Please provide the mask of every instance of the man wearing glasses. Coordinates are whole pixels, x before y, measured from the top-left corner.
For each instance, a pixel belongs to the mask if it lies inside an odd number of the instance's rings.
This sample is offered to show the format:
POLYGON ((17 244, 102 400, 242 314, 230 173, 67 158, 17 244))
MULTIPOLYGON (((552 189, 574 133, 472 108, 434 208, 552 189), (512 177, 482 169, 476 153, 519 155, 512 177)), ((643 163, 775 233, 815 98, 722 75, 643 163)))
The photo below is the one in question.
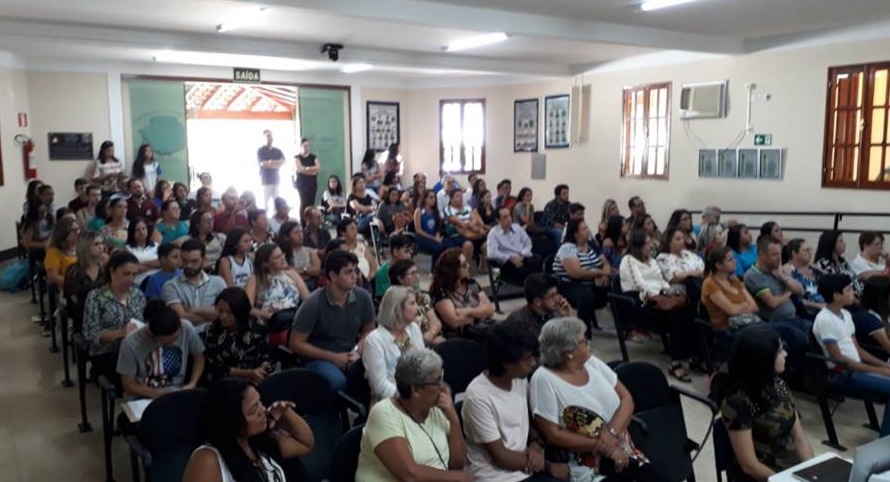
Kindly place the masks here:
POLYGON ((567 300, 558 293, 557 288, 558 281, 554 278, 540 273, 529 275, 524 284, 524 292, 527 302, 525 306, 516 310, 509 315, 506 321, 516 323, 526 329, 537 338, 544 324, 551 319, 570 316, 570 306, 567 300))

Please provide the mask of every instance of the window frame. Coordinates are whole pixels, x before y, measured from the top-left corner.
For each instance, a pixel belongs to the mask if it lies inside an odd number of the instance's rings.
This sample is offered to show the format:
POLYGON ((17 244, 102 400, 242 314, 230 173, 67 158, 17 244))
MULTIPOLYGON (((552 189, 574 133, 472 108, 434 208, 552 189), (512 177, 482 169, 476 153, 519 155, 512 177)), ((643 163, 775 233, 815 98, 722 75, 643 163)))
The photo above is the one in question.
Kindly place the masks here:
MULTIPOLYGON (((823 136, 822 177, 822 188, 833 188, 871 190, 890 190, 890 181, 871 181, 868 174, 872 148, 880 146, 884 156, 883 165, 884 170, 890 169, 890 156, 887 151, 890 147, 890 134, 887 129, 890 122, 890 68, 890 61, 835 66, 829 67, 827 71, 825 120, 823 136), (854 115, 859 112, 860 123, 857 127, 853 117, 852 126, 858 130, 856 141, 852 148, 854 159, 849 168, 853 174, 840 179, 831 179, 834 171, 847 167, 837 155, 838 145, 835 130, 838 114, 843 109, 854 115), (857 91, 861 88, 862 94, 861 105, 837 109, 833 107, 836 99, 837 90, 834 83, 840 74, 862 76, 861 86, 857 86, 857 91), (876 108, 884 108, 885 113, 882 143, 873 144, 871 131, 875 106, 874 101, 875 76, 878 71, 887 71, 887 76, 883 104, 876 108)), ((848 128, 852 122, 847 121, 848 128)))
POLYGON ((672 116, 672 82, 668 81, 626 86, 622 89, 622 117, 619 171, 620 178, 626 178, 646 180, 659 180, 668 181, 670 169, 670 147, 672 116), (650 98, 652 90, 664 89, 667 95, 666 102, 666 129, 664 169, 662 174, 648 174, 649 153, 650 145, 649 124, 654 119, 658 119, 657 110, 654 117, 650 115, 650 98), (638 93, 643 91, 646 146, 646 152, 644 156, 640 174, 634 174, 629 171, 632 165, 633 129, 633 117, 629 115, 629 99, 638 93))
POLYGON ((466 164, 464 144, 462 137, 461 144, 461 170, 447 171, 452 174, 459 174, 461 175, 473 173, 486 174, 486 156, 488 136, 488 116, 486 98, 461 98, 459 99, 440 99, 439 103, 438 118, 438 129, 440 149, 439 166, 439 171, 442 172, 444 168, 445 158, 445 147, 442 132, 443 125, 442 120, 443 109, 446 104, 451 104, 460 103, 461 123, 463 125, 463 113, 465 105, 471 103, 480 103, 482 106, 482 124, 483 126, 480 165, 479 170, 467 170, 463 168, 466 164))

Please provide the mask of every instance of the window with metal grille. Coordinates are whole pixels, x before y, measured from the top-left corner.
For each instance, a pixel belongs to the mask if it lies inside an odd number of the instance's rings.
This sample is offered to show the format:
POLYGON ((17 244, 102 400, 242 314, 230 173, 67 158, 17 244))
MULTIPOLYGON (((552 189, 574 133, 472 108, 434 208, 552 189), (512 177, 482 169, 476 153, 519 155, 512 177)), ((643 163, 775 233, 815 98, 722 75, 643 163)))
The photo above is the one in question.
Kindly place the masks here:
POLYGON ((622 141, 621 154, 621 176, 650 179, 668 179, 669 166, 670 108, 671 83, 658 83, 624 88, 622 141))
POLYGON ((486 134, 485 99, 473 99, 469 100, 440 100, 440 168, 451 173, 485 172, 485 146, 486 134))

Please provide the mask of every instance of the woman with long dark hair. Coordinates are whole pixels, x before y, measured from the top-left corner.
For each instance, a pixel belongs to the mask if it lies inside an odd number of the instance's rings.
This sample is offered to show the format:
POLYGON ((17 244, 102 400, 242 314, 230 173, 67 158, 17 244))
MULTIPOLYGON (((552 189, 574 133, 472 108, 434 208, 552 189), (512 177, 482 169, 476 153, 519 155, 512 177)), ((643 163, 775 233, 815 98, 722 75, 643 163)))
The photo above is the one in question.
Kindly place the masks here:
POLYGON ((603 254, 609 262, 613 268, 619 267, 623 257, 627 250, 627 235, 629 227, 625 221, 625 218, 619 215, 610 216, 607 222, 604 234, 600 239, 595 240, 601 244, 603 254))
POLYGON ((105 225, 100 229, 105 238, 106 244, 116 248, 123 247, 126 243, 129 223, 126 217, 127 211, 127 201, 123 198, 111 198, 105 205, 104 213, 105 225))
POLYGON ((463 337, 482 342, 487 334, 487 330, 493 322, 494 307, 481 287, 470 275, 470 260, 457 248, 450 248, 444 251, 435 265, 430 291, 437 315, 443 323, 445 337, 463 337))
POLYGON ((687 210, 683 209, 678 209, 673 212, 669 219, 667 226, 666 232, 674 229, 678 229, 683 233, 684 239, 685 249, 694 252, 697 250, 697 241, 693 232, 693 226, 691 213, 687 210))
POLYGON ((474 191, 474 196, 477 196, 477 202, 475 208, 474 208, 478 214, 480 219, 485 226, 494 227, 497 223, 497 210, 494 208, 493 203, 492 195, 490 191, 484 188, 480 191, 474 191))
POLYGON ((68 268, 76 262, 76 246, 78 237, 80 233, 80 228, 76 221, 69 219, 63 219, 55 224, 53 231, 51 244, 45 255, 44 261, 44 265, 47 275, 47 281, 55 285, 61 290, 64 285, 64 277, 68 268))
MULTIPOLYGON (((399 143, 391 143, 387 151, 387 157, 383 167, 384 174, 393 173, 400 177, 402 173, 403 164, 401 155, 400 154, 400 147, 399 143)), ((400 180, 399 180, 396 185, 400 185, 400 180)))
POLYGON ((277 235, 277 243, 284 253, 288 266, 292 267, 303 279, 309 289, 313 290, 317 285, 318 279, 322 274, 321 261, 316 250, 305 246, 305 235, 299 224, 293 221, 283 223, 277 235))
POLYGON ((243 288, 247 281, 254 273, 254 265, 249 255, 252 246, 250 233, 246 230, 242 228, 235 228, 230 231, 225 240, 221 254, 217 264, 217 272, 226 282, 227 286, 237 286, 243 288))
POLYGON ((169 181, 160 178, 156 183, 152 192, 153 201, 157 209, 161 210, 165 202, 176 199, 173 194, 173 188, 169 181))
POLYGON ((292 323, 296 313, 296 309, 302 300, 306 300, 310 294, 304 282, 297 272, 288 267, 282 250, 275 244, 267 244, 258 248, 255 258, 255 265, 254 275, 247 279, 244 289, 253 306, 251 313, 265 322, 271 332, 276 333, 286 330, 292 323))
POLYGON ((22 245, 35 255, 31 259, 38 260, 42 260, 49 245, 55 221, 48 205, 38 201, 30 203, 21 228, 22 245))
POLYGON ((367 149, 361 162, 361 170, 369 189, 376 191, 380 188, 384 174, 377 161, 377 152, 372 149, 367 149))
POLYGON ((595 309, 605 306, 606 294, 609 288, 612 272, 610 264, 590 242, 590 231, 584 219, 570 219, 566 226, 565 240, 556 253, 553 262, 553 273, 561 282, 560 291, 578 311, 578 317, 590 327, 598 326, 595 309))
POLYGON ((771 236, 777 240, 783 247, 787 242, 784 237, 783 232, 779 224, 773 221, 768 221, 763 224, 760 229, 760 233, 758 237, 758 241, 762 237, 771 236))
POLYGON ((736 259, 736 275, 741 277, 757 262, 757 246, 754 242, 748 228, 745 224, 736 224, 729 227, 727 235, 727 246, 731 248, 736 259))
POLYGON ((117 184, 124 172, 125 167, 124 162, 116 158, 114 154, 114 143, 107 140, 101 144, 98 157, 90 166, 90 177, 94 183, 100 184, 104 197, 109 196, 117 191, 117 184))
POLYGON ((132 177, 141 180, 144 186, 155 186, 159 178, 163 173, 159 164, 155 161, 152 148, 149 144, 141 144, 137 152, 137 155, 132 168, 132 177))
POLYGON ((354 217, 360 233, 370 238, 370 225, 377 208, 377 204, 367 192, 364 180, 361 176, 355 176, 352 181, 352 188, 347 200, 347 211, 354 217))
POLYGON ((703 280, 701 300, 707 311, 714 332, 724 333, 729 330, 738 329, 749 324, 759 322, 758 313, 759 309, 752 295, 748 291, 739 277, 735 276, 735 258, 730 248, 724 246, 720 246, 713 249, 708 253, 705 272, 707 277, 703 280))
POLYGON ((259 325, 251 315, 252 306, 245 291, 237 287, 228 287, 219 293, 215 301, 217 318, 207 325, 205 344, 206 373, 209 382, 229 377, 249 380, 254 383, 260 383, 273 370, 265 328, 259 325))
POLYGON ((188 235, 192 238, 202 242, 205 247, 205 254, 204 269, 209 272, 213 270, 221 256, 225 237, 220 233, 213 233, 213 215, 211 211, 197 210, 190 216, 188 235))
POLYGON ((188 198, 188 188, 184 183, 178 182, 174 182, 172 190, 172 199, 178 201, 181 211, 180 219, 187 222, 191 217, 191 215, 195 209, 196 201, 188 198))
POLYGON ((729 470, 729 480, 754 481, 764 481, 774 474, 813 457, 813 451, 799 419, 790 390, 779 375, 784 372, 787 353, 777 332, 767 327, 757 327, 745 331, 734 344, 729 363, 729 373, 724 382, 716 390, 718 400, 721 404, 722 418, 729 431, 729 436, 734 455, 731 459, 729 470))
MULTIPOLYGON (((243 379, 223 379, 208 387, 202 418, 202 433, 206 435, 205 443, 193 452, 183 475, 183 482, 283 482, 287 480, 285 472, 275 459, 289 459, 306 455, 313 449, 315 441, 311 428, 294 410, 294 403, 285 401, 276 401, 268 407, 264 406, 255 385, 243 379)), ((301 466, 297 473, 292 473, 290 479, 300 481, 312 481, 311 477, 301 466)))
POLYGON ((143 219, 137 219, 129 223, 126 249, 137 257, 139 262, 138 273, 135 282, 136 286, 140 286, 143 280, 158 271, 160 267, 157 251, 158 246, 152 239, 153 226, 143 219))
POLYGON ((323 191, 322 207, 328 220, 333 223, 339 222, 347 208, 346 198, 344 197, 342 184, 340 179, 337 175, 333 174, 328 178, 328 187, 323 191))

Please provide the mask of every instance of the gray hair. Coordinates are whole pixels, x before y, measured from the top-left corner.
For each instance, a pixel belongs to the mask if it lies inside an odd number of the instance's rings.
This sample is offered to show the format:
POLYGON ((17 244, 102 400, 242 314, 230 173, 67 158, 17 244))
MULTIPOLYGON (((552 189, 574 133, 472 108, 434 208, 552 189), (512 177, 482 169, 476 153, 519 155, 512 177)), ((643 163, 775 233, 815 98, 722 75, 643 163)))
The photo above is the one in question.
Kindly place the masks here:
POLYGON ((578 346, 578 336, 586 332, 586 325, 580 319, 573 317, 564 317, 550 320, 543 327, 539 338, 540 346, 540 360, 543 366, 550 368, 559 368, 564 364, 568 357, 578 346))
POLYGON ((722 211, 719 207, 711 205, 704 208, 702 212, 702 216, 713 217, 722 215, 722 211))
POLYGON ((396 365, 394 376, 399 394, 404 398, 410 398, 411 387, 420 386, 429 383, 429 378, 434 372, 442 370, 443 362, 440 356, 432 350, 425 348, 414 348, 403 352, 396 365))
POLYGON ((402 320, 402 310, 408 299, 415 297, 414 290, 409 287, 399 286, 391 286, 385 293, 382 299, 379 310, 377 321, 380 326, 391 329, 398 327, 401 323, 407 325, 414 320, 402 320))

